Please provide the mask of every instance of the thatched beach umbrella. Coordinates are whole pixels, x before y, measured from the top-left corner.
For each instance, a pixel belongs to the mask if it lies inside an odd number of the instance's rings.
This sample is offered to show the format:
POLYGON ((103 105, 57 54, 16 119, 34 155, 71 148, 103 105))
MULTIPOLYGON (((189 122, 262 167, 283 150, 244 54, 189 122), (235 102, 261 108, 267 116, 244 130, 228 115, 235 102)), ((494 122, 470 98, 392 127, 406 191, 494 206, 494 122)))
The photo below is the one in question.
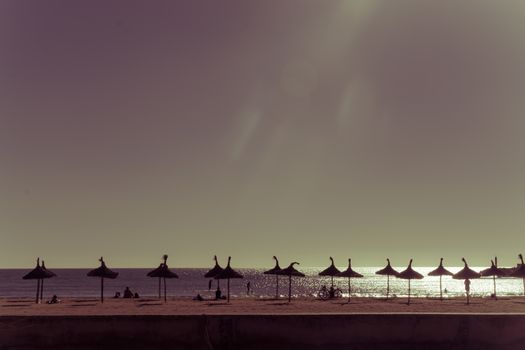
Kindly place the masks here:
MULTIPOLYGON (((220 265, 219 266, 218 260, 216 255, 214 255, 215 266, 207 272, 204 276, 206 278, 213 278, 224 270, 220 265)), ((220 285, 219 281, 221 280, 217 279, 217 285, 218 289, 220 285)))
POLYGON ((480 271, 481 276, 486 277, 491 277, 493 278, 493 282, 494 298, 497 299, 496 288, 496 277, 502 277, 506 276, 506 275, 505 271, 497 267, 497 257, 495 257, 495 259, 491 261, 491 267, 480 271))
POLYGON ((387 257, 387 266, 384 268, 378 271, 376 271, 376 274, 381 275, 386 275, 387 277, 387 286, 386 299, 388 299, 390 290, 389 281, 390 276, 397 276, 398 274, 398 272, 391 267, 391 264, 389 259, 387 257))
MULTIPOLYGON (((461 258, 464 263, 464 268, 452 276, 455 279, 467 280, 480 278, 481 276, 479 273, 469 268, 465 258, 461 258)), ((467 298, 467 304, 469 304, 470 300, 470 288, 466 290, 467 298)))
POLYGON ((42 267, 40 264, 40 260, 41 259, 37 258, 37 263, 35 268, 21 278, 28 280, 35 279, 37 280, 37 285, 36 298, 35 303, 39 303, 42 299, 43 293, 43 279, 50 278, 56 276, 53 272, 50 271, 45 268, 44 262, 42 262, 42 267))
POLYGON ((332 257, 330 257, 331 263, 331 265, 327 268, 319 273, 319 276, 330 276, 331 278, 331 285, 333 289, 334 283, 334 276, 337 276, 342 272, 336 268, 332 257))
POLYGON ((299 263, 297 262, 292 262, 287 268, 283 269, 282 270, 279 274, 281 275, 288 276, 289 278, 289 291, 288 302, 291 302, 292 279, 292 276, 301 277, 305 277, 305 275, 294 268, 294 265, 299 265, 299 263))
POLYGON ((279 265, 279 262, 276 256, 273 256, 273 260, 274 259, 276 263, 274 267, 274 268, 271 269, 263 272, 263 274, 274 275, 276 276, 276 294, 275 298, 278 299, 279 297, 278 291, 279 289, 279 274, 282 270, 279 265))
POLYGON ((226 267, 223 271, 213 277, 218 280, 223 279, 227 279, 227 300, 229 304, 230 298, 230 279, 242 279, 244 275, 242 275, 231 268, 230 264, 231 260, 231 257, 228 257, 228 262, 226 267))
POLYGON ((364 276, 363 275, 356 272, 352 269, 351 263, 351 259, 348 259, 348 268, 344 271, 340 272, 338 276, 341 277, 347 277, 348 279, 348 302, 350 302, 351 298, 351 278, 361 278, 364 276))
POLYGON ((399 278, 408 280, 408 300, 407 304, 410 305, 411 295, 411 280, 414 279, 423 279, 423 275, 412 269, 412 265, 413 259, 410 259, 410 261, 408 267, 404 271, 400 272, 397 276, 399 278))
POLYGON ((440 292, 440 300, 443 301, 442 282, 442 276, 451 276, 454 274, 451 272, 443 267, 443 257, 442 259, 441 257, 439 266, 434 270, 428 273, 428 276, 439 276, 440 292))
POLYGON ((520 278, 524 279, 523 280, 524 294, 525 296, 525 267, 524 260, 522 254, 519 254, 519 258, 521 262, 521 265, 518 266, 515 271, 510 274, 511 277, 520 278))
POLYGON ((113 279, 117 278, 119 272, 115 272, 109 269, 106 265, 103 259, 103 257, 102 257, 98 260, 101 262, 101 266, 87 273, 87 276, 92 277, 99 277, 101 280, 101 301, 103 304, 104 300, 104 279, 106 278, 113 279))
POLYGON ((163 255, 163 261, 158 268, 154 270, 149 272, 147 275, 150 277, 157 277, 159 280, 159 300, 160 298, 160 290, 161 282, 160 284, 161 278, 164 282, 164 299, 165 303, 167 301, 166 290, 166 278, 178 278, 177 274, 169 270, 167 263, 167 261, 168 255, 164 254, 166 255, 163 255))

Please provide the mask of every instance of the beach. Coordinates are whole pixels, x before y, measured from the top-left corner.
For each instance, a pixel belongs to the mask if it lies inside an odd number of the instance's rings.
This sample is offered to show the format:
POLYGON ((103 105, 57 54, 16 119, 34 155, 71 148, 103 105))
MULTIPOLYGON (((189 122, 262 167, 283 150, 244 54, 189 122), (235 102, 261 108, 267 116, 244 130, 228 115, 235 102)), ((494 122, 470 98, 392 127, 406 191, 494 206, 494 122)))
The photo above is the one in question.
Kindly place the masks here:
POLYGON ((165 303, 155 298, 121 299, 106 298, 102 304, 98 298, 63 298, 59 304, 35 304, 34 299, 28 298, 20 298, 0 299, 0 315, 9 316, 80 316, 135 315, 198 315, 207 314, 211 315, 232 314, 338 314, 369 313, 514 313, 525 314, 525 297, 512 297, 494 299, 488 298, 471 298, 470 305, 466 304, 466 298, 452 298, 444 300, 424 298, 413 298, 408 306, 406 298, 393 298, 388 300, 372 298, 353 298, 349 304, 348 299, 342 298, 327 301, 311 298, 303 298, 293 299, 289 304, 285 298, 279 300, 258 298, 233 298, 229 304, 225 301, 206 300, 202 301, 195 301, 190 298, 172 297, 165 303))
POLYGON ((519 349, 525 348, 525 301, 522 297, 496 300, 474 298, 468 306, 460 299, 442 301, 437 300, 417 299, 410 306, 401 298, 391 300, 357 299, 348 304, 346 300, 322 301, 311 299, 298 299, 288 303, 284 300, 234 299, 230 303, 210 301, 197 302, 186 298, 169 299, 166 304, 154 299, 107 299, 102 305, 97 299, 65 299, 57 305, 35 304, 29 299, 4 299, 0 301, 0 349, 150 349, 154 347, 173 349, 323 349, 338 347, 353 349, 519 349))

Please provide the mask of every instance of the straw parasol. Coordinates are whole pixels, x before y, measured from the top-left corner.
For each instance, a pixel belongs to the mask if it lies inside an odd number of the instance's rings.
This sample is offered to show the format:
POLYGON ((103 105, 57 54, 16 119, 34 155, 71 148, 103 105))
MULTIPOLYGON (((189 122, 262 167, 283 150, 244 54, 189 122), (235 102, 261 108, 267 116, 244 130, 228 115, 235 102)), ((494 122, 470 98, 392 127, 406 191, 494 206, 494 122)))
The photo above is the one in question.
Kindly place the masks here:
MULTIPOLYGON (((206 278, 214 278, 217 274, 221 273, 224 269, 219 265, 218 260, 216 255, 214 255, 215 266, 207 272, 204 276, 206 278)), ((217 279, 217 285, 218 289, 220 285, 219 283, 219 279, 217 279)))
POLYGON ((289 291, 288 302, 291 302, 291 298, 292 280, 292 276, 301 277, 305 277, 305 275, 294 268, 294 265, 299 265, 299 263, 297 262, 292 262, 288 267, 284 269, 278 274, 283 275, 284 275, 289 277, 289 291))
POLYGON ((331 263, 331 265, 327 268, 319 273, 319 276, 330 276, 331 278, 331 285, 333 289, 334 283, 334 276, 337 276, 342 272, 336 268, 334 264, 334 261, 332 257, 330 257, 331 263))
POLYGON ((161 282, 160 284, 161 278, 164 282, 164 302, 168 301, 167 300, 166 293, 166 278, 178 278, 177 274, 169 270, 167 263, 167 261, 168 255, 164 254, 166 255, 163 255, 163 261, 158 268, 152 271, 147 274, 149 277, 157 277, 159 280, 159 300, 160 298, 160 288, 161 282))
POLYGON ((227 279, 227 301, 229 304, 230 298, 230 279, 242 279, 244 275, 242 275, 231 268, 230 264, 231 260, 231 257, 228 257, 228 262, 226 268, 221 272, 215 275, 214 278, 218 280, 223 279, 227 279))
POLYGON ((506 274, 504 270, 498 268, 497 265, 497 257, 495 257, 495 259, 491 261, 491 267, 480 271, 481 276, 484 277, 492 277, 493 279, 494 298, 497 299, 496 288, 496 277, 502 277, 506 276, 506 274))
POLYGON ((378 271, 376 271, 376 274, 381 275, 386 275, 387 277, 387 287, 386 298, 388 301, 390 289, 389 283, 389 280, 390 276, 397 276, 398 272, 391 267, 390 259, 388 257, 387 259, 387 266, 384 268, 378 271))
POLYGON ((348 279, 348 303, 350 303, 351 297, 351 278, 361 278, 364 276, 363 275, 356 272, 352 269, 351 264, 351 260, 349 257, 348 262, 348 268, 344 271, 341 272, 337 275, 340 277, 347 277, 348 279))
POLYGON ((412 265, 413 259, 410 259, 410 261, 408 267, 404 271, 400 272, 397 276, 399 278, 408 280, 408 300, 407 304, 410 305, 411 295, 411 280, 414 279, 423 279, 423 275, 412 269, 412 265))
POLYGON ((276 276, 276 294, 275 299, 278 299, 279 297, 278 291, 279 289, 279 274, 282 270, 279 265, 279 262, 276 256, 272 256, 275 261, 276 262, 275 267, 269 270, 263 272, 263 274, 274 275, 276 276))
POLYGON ((103 259, 103 257, 102 257, 98 260, 101 262, 101 266, 95 269, 88 272, 86 276, 93 277, 99 277, 101 280, 101 301, 103 304, 104 300, 104 279, 106 278, 113 279, 117 278, 119 272, 115 272, 109 269, 106 265, 103 259))
POLYGON ((524 294, 525 296, 525 267, 524 260, 522 254, 519 254, 519 258, 521 262, 521 265, 518 266, 515 271, 510 274, 511 277, 519 278, 523 278, 524 294))
MULTIPOLYGON (((458 279, 467 280, 480 278, 481 276, 479 273, 469 268, 465 258, 461 258, 464 263, 464 268, 452 276, 454 279, 458 279)), ((466 290, 467 298, 467 306, 470 302, 470 290, 466 290)))
POLYGON ((50 278, 57 275, 46 269, 43 260, 42 263, 42 267, 40 264, 40 260, 41 259, 37 258, 37 263, 35 268, 31 271, 22 277, 22 278, 26 280, 37 279, 37 285, 36 298, 35 303, 39 303, 42 299, 43 295, 43 279, 50 278))
POLYGON ((440 280, 440 300, 443 301, 442 284, 442 276, 451 276, 454 274, 451 272, 443 267, 443 257, 442 259, 441 257, 439 266, 434 270, 428 273, 428 276, 439 276, 440 280))

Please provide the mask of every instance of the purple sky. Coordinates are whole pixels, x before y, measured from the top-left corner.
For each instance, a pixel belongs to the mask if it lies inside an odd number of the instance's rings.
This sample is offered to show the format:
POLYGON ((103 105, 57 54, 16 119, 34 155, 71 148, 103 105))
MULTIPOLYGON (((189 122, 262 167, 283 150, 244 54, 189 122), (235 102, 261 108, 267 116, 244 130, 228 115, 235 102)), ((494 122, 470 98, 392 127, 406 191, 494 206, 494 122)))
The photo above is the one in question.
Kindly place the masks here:
POLYGON ((441 256, 458 266, 463 255, 475 264, 486 265, 495 253, 502 264, 515 264, 525 226, 524 110, 525 72, 525 3, 518 1, 429 1, 411 0, 313 1, 305 0, 211 1, 36 1, 4 0, 0 4, 0 267, 31 266, 36 255, 44 257, 50 266, 92 266, 102 254, 111 266, 154 266, 165 252, 176 266, 207 266, 213 254, 233 257, 236 266, 267 266, 274 255, 310 266, 327 264, 329 254, 342 264, 351 256, 356 265, 382 265, 387 255, 401 266, 413 257, 416 265, 434 265, 441 256))

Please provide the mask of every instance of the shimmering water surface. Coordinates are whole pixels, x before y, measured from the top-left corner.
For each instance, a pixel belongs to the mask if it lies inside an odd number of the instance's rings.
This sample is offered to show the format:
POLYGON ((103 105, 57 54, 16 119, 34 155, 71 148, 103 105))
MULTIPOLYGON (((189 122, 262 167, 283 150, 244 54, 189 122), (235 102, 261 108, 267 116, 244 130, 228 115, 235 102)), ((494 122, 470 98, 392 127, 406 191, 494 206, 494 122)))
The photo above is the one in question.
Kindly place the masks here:
MULTIPOLYGON (((100 279, 86 276, 88 269, 51 269, 59 276, 45 281, 45 298, 55 293, 60 297, 98 297, 100 292, 100 279)), ((145 276, 152 269, 113 269, 120 273, 116 280, 104 280, 106 294, 109 298, 117 291, 122 292, 127 285, 142 296, 155 296, 158 292, 158 279, 145 276)), ((202 276, 209 269, 193 268, 175 269, 180 278, 166 281, 168 294, 172 296, 195 296, 198 292, 205 297, 211 297, 217 281, 213 281, 212 291, 208 291, 208 280, 202 276)), ((246 283, 250 281, 252 292, 251 297, 271 297, 275 295, 275 276, 261 274, 264 269, 237 269, 244 275, 244 279, 231 280, 231 295, 238 297, 246 297, 246 283)), ((36 281, 23 280, 22 276, 30 269, 0 269, 0 297, 33 297, 36 289, 36 281)), ((374 274, 380 267, 353 268, 365 276, 364 278, 352 279, 352 295, 378 297, 385 294, 387 278, 374 274)), ((324 268, 299 268, 307 276, 303 278, 293 278, 293 295, 304 297, 315 296, 322 285, 330 286, 330 278, 316 275, 324 268)), ((436 267, 423 267, 416 269, 426 277, 422 280, 411 280, 412 295, 419 297, 439 297, 439 277, 429 277, 425 275, 436 267)), ((497 278, 497 292, 499 296, 523 295, 523 283, 522 279, 506 278, 497 278)), ((493 290, 492 278, 473 279, 471 285, 471 294, 478 296, 489 296, 493 290)), ((464 295, 464 286, 463 281, 454 280, 449 277, 443 277, 443 288, 446 289, 445 297, 464 295)), ((392 294, 399 296, 407 296, 407 281, 390 277, 390 289, 392 294)), ((347 297, 348 280, 344 278, 334 278, 335 283, 347 297)), ((288 277, 280 277, 280 295, 286 295, 288 288, 288 277)), ((457 267, 448 269, 454 273, 462 268, 457 267)), ((226 281, 221 281, 221 288, 225 291, 226 281)), ((479 271, 483 268, 472 268, 479 271)), ((401 271, 405 267, 397 269, 401 271)))

